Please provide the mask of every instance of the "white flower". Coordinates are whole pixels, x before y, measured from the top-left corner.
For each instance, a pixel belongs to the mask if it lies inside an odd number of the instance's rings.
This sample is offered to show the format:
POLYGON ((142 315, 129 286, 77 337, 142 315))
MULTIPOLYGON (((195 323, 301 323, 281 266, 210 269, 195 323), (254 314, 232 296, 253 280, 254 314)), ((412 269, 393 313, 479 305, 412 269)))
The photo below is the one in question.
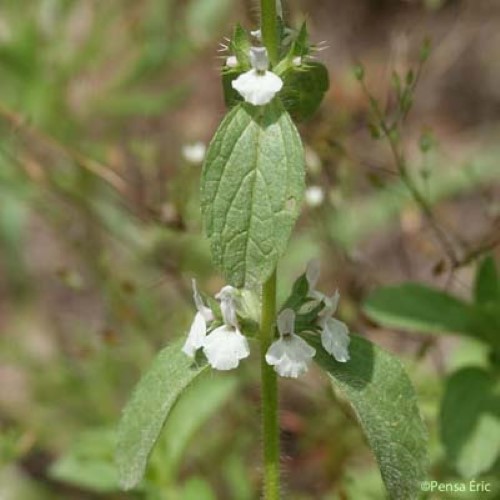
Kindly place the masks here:
POLYGON ((262 33, 260 29, 258 29, 256 30, 250 31, 251 36, 252 36, 258 40, 261 41, 262 39, 262 33))
POLYGON ((199 141, 194 143, 184 145, 182 149, 182 154, 185 160, 191 163, 195 164, 199 164, 203 162, 206 152, 206 146, 203 142, 199 141))
POLYGON ((322 345, 326 351, 330 354, 339 362, 345 362, 349 361, 350 357, 348 349, 350 341, 349 332, 347 326, 342 322, 330 316, 320 316, 318 323, 321 328, 321 339, 322 345))
POLYGON ((212 310, 204 304, 196 285, 196 281, 192 279, 193 296, 197 311, 189 331, 188 337, 182 349, 182 351, 190 357, 194 357, 195 353, 199 348, 203 347, 206 336, 207 328, 207 324, 212 322, 214 318, 212 310))
POLYGON ((220 291, 215 297, 215 298, 221 302, 221 313, 223 318, 224 324, 234 327, 238 326, 236 310, 236 298, 237 289, 231 286, 224 286, 220 291))
POLYGON ((224 324, 211 332, 205 339, 203 345, 203 350, 209 363, 214 369, 221 370, 228 370, 236 368, 239 364, 239 361, 249 356, 250 352, 248 342, 245 336, 240 332, 237 320, 235 297, 237 290, 230 286, 225 286, 215 297, 221 301, 221 313, 223 318, 224 324))
POLYGON ((236 68, 238 65, 238 60, 236 56, 232 55, 226 58, 226 66, 230 68, 236 68))
POLYGON ((243 97, 245 101, 253 105, 258 106, 268 104, 283 87, 283 82, 281 78, 272 72, 268 70, 269 63, 266 49, 262 47, 252 47, 250 50, 250 57, 252 69, 242 74, 236 79, 232 81, 232 87, 243 97))
POLYGON ((306 203, 311 207, 316 207, 322 204, 324 200, 324 193, 323 189, 319 186, 311 186, 306 189, 305 198, 306 203))
POLYGON ((236 368, 239 364, 239 361, 249 356, 250 352, 247 340, 237 328, 226 325, 224 325, 211 332, 205 339, 203 350, 207 358, 209 363, 214 369, 221 370, 228 370, 236 368))
POLYGON ((320 263, 318 259, 313 259, 308 262, 306 269, 306 277, 308 284, 309 288, 308 293, 308 297, 313 298, 318 300, 322 300, 325 296, 324 294, 316 290, 315 288, 319 280, 320 274, 320 263))
POLYGON ((275 370, 280 376, 296 378, 303 373, 307 371, 308 365, 314 356, 316 352, 309 344, 300 337, 294 333, 295 314, 292 309, 285 309, 278 317, 277 323, 280 334, 280 339, 274 342, 269 348, 265 357, 268 364, 274 367, 275 370))
POLYGON ((306 276, 309 286, 308 296, 317 300, 323 301, 325 305, 318 318, 318 325, 321 330, 321 340, 323 348, 339 362, 347 362, 350 358, 348 350, 350 340, 348 327, 342 322, 332 317, 337 309, 340 298, 338 290, 330 297, 316 290, 315 287, 319 279, 320 272, 319 261, 313 260, 309 262, 306 271, 306 276))
POLYGON ((292 63, 295 67, 300 67, 302 64, 302 58, 301 56, 297 56, 293 58, 292 63))

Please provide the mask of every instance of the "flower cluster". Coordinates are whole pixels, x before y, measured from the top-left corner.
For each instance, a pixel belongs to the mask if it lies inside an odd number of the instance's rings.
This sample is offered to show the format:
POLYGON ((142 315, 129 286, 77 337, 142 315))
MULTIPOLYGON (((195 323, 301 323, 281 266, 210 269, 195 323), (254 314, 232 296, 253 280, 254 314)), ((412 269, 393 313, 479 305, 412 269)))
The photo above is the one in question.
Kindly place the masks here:
MULTIPOLYGON (((349 361, 349 332, 346 325, 334 317, 340 297, 337 291, 330 297, 315 289, 319 276, 319 264, 314 260, 308 265, 305 277, 307 289, 296 308, 297 312, 292 307, 285 307, 277 317, 277 331, 280 337, 272 343, 264 357, 280 376, 296 378, 307 370, 317 351, 298 334, 303 332, 320 333, 322 348, 338 361, 343 363, 349 361), (315 312, 300 332, 296 331, 296 315, 304 316, 302 312, 303 307, 311 309, 315 312)), ((215 297, 220 303, 220 320, 204 302, 193 279, 193 296, 197 311, 182 351, 193 358, 198 350, 202 349, 210 365, 217 370, 228 370, 236 368, 241 360, 248 357, 250 353, 248 341, 241 329, 237 313, 239 304, 239 291, 230 286, 225 286, 215 297)))

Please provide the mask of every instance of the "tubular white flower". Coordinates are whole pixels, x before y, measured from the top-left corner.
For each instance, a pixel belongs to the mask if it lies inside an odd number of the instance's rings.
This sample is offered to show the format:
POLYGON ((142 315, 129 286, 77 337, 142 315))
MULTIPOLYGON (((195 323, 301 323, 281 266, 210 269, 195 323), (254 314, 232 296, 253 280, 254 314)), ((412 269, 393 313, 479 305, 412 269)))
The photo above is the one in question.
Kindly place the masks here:
POLYGON ((308 262, 306 269, 306 277, 309 287, 308 293, 308 297, 319 300, 323 300, 324 294, 316 290, 316 286, 319 280, 320 274, 320 263, 318 259, 313 259, 308 262))
POLYGON ((269 63, 266 49, 262 47, 252 47, 250 50, 250 57, 252 69, 242 74, 236 79, 232 81, 232 87, 243 97, 245 101, 256 106, 267 105, 283 87, 283 82, 281 78, 272 72, 268 70, 269 63))
POLYGON ((238 327, 237 319, 236 306, 236 301, 235 296, 238 290, 231 286, 224 286, 220 291, 215 297, 221 302, 221 313, 223 318, 224 324, 230 326, 234 327, 238 327))
POLYGON ((183 352, 190 357, 194 357, 196 352, 199 348, 203 347, 207 331, 207 324, 212 322, 214 318, 212 310, 204 304, 197 288, 196 280, 192 279, 193 297, 197 310, 197 312, 191 325, 187 339, 182 349, 183 352))
POLYGON ((245 336, 240 331, 237 319, 236 304, 236 297, 237 289, 230 286, 225 286, 221 290, 215 297, 221 302, 221 313, 223 318, 224 324, 213 331, 204 339, 203 350, 209 363, 214 369, 221 370, 228 370, 236 368, 239 364, 239 361, 249 356, 250 352, 248 342, 245 336))
POLYGON ((278 317, 278 329, 280 333, 280 339, 274 342, 269 348, 265 357, 268 364, 274 367, 275 371, 281 376, 295 378, 307 371, 309 364, 316 352, 309 344, 300 337, 294 333, 295 312, 290 309, 285 309, 278 317))
POLYGON ((228 325, 223 325, 212 332, 207 336, 204 343, 203 350, 209 363, 214 369, 221 370, 228 370, 236 368, 239 364, 239 361, 249 356, 250 352, 249 346, 246 337, 242 335, 240 331, 236 328, 228 325))
POLYGON ((308 262, 306 269, 306 279, 309 286, 308 297, 320 301, 324 301, 325 307, 320 314, 326 315, 330 315, 334 314, 337 308, 339 299, 340 298, 338 290, 330 297, 315 289, 319 280, 320 274, 320 263, 318 259, 313 259, 308 262))
POLYGON ((348 327, 342 322, 332 317, 337 309, 340 298, 338 290, 330 297, 316 290, 315 288, 319 279, 320 272, 319 261, 315 260, 309 262, 306 271, 306 277, 309 287, 308 297, 324 302, 324 307, 319 314, 317 323, 321 330, 321 340, 323 348, 339 362, 345 362, 349 361, 350 357, 348 350, 350 340, 348 327))

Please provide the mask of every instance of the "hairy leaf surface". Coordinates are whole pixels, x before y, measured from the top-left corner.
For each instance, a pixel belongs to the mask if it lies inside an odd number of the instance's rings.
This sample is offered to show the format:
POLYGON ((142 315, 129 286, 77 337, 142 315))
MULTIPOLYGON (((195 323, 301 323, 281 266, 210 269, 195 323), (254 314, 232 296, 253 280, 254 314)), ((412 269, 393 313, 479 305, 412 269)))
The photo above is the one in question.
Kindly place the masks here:
POLYGON ((307 340, 318 350, 314 360, 328 373, 335 391, 346 401, 352 409, 375 455, 390 498, 394 500, 409 500, 417 498, 421 481, 425 478, 427 462, 427 433, 420 416, 415 393, 411 383, 402 365, 398 359, 361 337, 352 336, 349 351, 352 358, 346 363, 339 363, 323 349, 317 336, 308 336, 307 340))
POLYGON ((195 365, 181 350, 184 340, 180 340, 165 348, 159 353, 144 376, 140 380, 125 408, 118 429, 118 441, 116 455, 120 484, 125 489, 130 489, 138 485, 144 474, 149 456, 157 440, 165 422, 178 398, 187 387, 199 376, 203 373, 208 365, 204 364, 195 365))
POLYGON ((229 283, 240 288, 249 283, 262 283, 270 276, 285 249, 294 224, 299 214, 304 191, 304 155, 301 140, 290 117, 279 100, 275 99, 271 104, 262 107, 240 104, 231 110, 221 124, 210 145, 202 176, 202 212, 215 263, 221 267, 229 283))

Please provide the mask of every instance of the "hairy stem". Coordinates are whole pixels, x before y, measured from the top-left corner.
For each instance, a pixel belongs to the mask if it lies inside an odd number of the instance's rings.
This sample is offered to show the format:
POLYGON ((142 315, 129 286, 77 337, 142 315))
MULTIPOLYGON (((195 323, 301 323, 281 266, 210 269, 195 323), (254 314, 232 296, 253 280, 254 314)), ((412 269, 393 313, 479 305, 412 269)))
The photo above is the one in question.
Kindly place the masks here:
POLYGON ((272 65, 276 65, 279 58, 279 43, 278 38, 277 15, 276 0, 261 0, 261 21, 262 39, 264 44, 267 49, 270 61, 272 65))
POLYGON ((263 287, 262 294, 262 309, 260 330, 261 358, 261 372, 262 386, 261 390, 262 404, 262 418, 264 465, 264 500, 278 500, 280 495, 280 456, 278 410, 278 396, 277 377, 275 372, 265 359, 266 352, 273 341, 274 333, 274 325, 276 314, 276 270, 263 287))

